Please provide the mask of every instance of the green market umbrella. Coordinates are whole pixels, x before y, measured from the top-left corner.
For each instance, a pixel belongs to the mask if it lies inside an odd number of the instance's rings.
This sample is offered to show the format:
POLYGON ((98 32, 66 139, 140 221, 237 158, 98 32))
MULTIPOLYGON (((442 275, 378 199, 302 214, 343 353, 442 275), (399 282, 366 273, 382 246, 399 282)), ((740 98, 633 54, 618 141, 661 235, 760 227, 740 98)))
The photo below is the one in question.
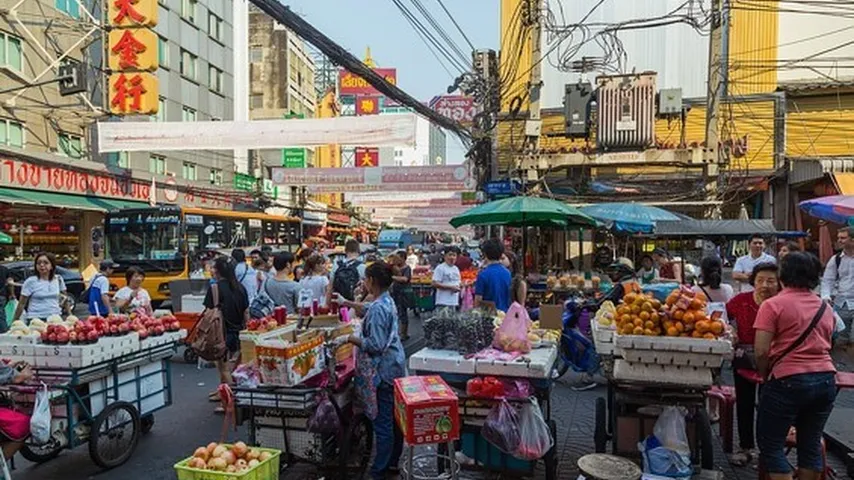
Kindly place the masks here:
POLYGON ((473 208, 450 220, 450 224, 456 228, 465 225, 505 225, 518 227, 535 226, 563 226, 574 225, 597 226, 596 220, 573 207, 558 201, 543 198, 518 196, 486 203, 473 208))
POLYGON ((14 239, 10 236, 2 232, 0 232, 0 244, 12 244, 14 239))

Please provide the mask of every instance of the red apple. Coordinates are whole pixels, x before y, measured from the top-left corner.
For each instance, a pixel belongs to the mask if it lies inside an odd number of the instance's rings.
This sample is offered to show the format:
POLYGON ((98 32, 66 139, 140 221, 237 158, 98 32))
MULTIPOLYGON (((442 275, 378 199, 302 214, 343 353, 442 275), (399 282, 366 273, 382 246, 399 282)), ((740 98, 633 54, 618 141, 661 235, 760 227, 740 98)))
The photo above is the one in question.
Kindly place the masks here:
POLYGON ((66 344, 69 342, 70 338, 68 333, 61 333, 57 334, 57 342, 60 344, 66 344))
POLYGON ((95 342, 98 340, 99 336, 97 332, 93 331, 87 334, 87 339, 91 342, 95 342))
POLYGON ((57 336, 55 333, 51 333, 49 334, 48 335, 49 343, 56 343, 57 341, 57 336))
POLYGON ((49 337, 49 335, 46 331, 41 334, 41 341, 46 344, 50 342, 49 337))

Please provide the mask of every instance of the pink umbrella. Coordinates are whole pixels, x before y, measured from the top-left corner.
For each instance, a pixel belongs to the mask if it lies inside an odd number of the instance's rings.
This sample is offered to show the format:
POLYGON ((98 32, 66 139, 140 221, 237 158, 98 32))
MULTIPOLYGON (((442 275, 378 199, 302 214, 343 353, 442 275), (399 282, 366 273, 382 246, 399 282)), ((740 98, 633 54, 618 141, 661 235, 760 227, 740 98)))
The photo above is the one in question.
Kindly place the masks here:
POLYGON ((836 195, 834 196, 826 196, 804 201, 799 204, 800 208, 812 216, 823 220, 840 224, 847 224, 849 219, 854 216, 854 196, 850 195, 836 195))

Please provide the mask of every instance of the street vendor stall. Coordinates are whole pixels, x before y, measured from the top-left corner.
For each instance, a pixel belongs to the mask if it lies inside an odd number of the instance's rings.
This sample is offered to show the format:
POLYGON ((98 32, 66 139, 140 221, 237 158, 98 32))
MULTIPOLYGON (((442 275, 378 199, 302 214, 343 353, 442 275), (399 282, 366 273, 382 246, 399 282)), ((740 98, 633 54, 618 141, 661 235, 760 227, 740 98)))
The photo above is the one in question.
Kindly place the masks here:
POLYGON ((58 315, 46 321, 32 320, 28 326, 15 321, 9 333, 0 335, 0 358, 13 364, 24 362, 32 366, 34 373, 34 384, 3 387, 19 409, 31 410, 41 394, 49 402, 50 424, 49 438, 39 444, 31 437, 20 451, 27 460, 39 463, 51 460, 64 449, 71 449, 88 442, 90 456, 98 466, 107 469, 121 465, 131 457, 141 434, 148 433, 154 425, 154 413, 172 403, 172 387, 170 359, 177 352, 177 344, 188 334, 171 315, 158 318, 118 315, 80 320, 71 315, 63 321, 58 315))
MULTIPOLYGON (((410 372, 420 375, 438 375, 453 388, 458 400, 462 453, 473 462, 463 467, 532 475, 537 461, 541 459, 545 465, 547 479, 557 479, 554 440, 557 427, 551 417, 551 395, 557 358, 558 332, 540 330, 535 322, 519 331, 521 311, 512 307, 506 316, 500 313, 495 317, 479 310, 457 314, 445 312, 425 321, 425 337, 428 346, 409 357, 410 372), (503 435, 505 423, 498 417, 515 419, 517 415, 529 418, 533 408, 539 417, 540 435, 520 440, 503 435)), ((514 420, 507 420, 512 431, 514 420)))

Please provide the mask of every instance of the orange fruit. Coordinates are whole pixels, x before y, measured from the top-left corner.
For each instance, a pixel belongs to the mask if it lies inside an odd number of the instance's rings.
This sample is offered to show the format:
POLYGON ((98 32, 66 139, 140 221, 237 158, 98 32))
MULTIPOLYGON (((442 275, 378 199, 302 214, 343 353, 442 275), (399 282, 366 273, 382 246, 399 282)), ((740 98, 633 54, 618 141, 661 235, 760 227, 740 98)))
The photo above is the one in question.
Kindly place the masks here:
POLYGON ((678 299, 678 295, 673 293, 668 296, 666 300, 666 304, 671 306, 675 304, 678 299))
POLYGON ((656 326, 653 330, 654 334, 657 336, 661 335, 662 333, 662 332, 661 328, 657 327, 656 326))
POLYGON ((644 321, 637 317, 633 317, 633 324, 637 327, 643 327, 644 321))
POLYGON ((705 294, 701 291, 695 294, 695 299, 699 300, 703 302, 707 301, 707 298, 705 294))
POLYGON ((631 313, 631 309, 628 306, 622 305, 617 309, 617 314, 622 316, 622 315, 631 313))
POLYGON ((628 324, 628 323, 622 328, 621 333, 625 335, 630 335, 632 334, 634 329, 634 325, 632 324, 628 324))
POLYGON ((627 313, 626 314, 622 314, 620 318, 620 321, 625 323, 631 321, 631 315, 627 313))
POLYGON ((627 293, 624 297, 624 302, 627 304, 633 304, 637 297, 634 293, 627 293))
POLYGON ((709 332, 703 335, 703 338, 706 339, 713 340, 717 338, 713 333, 709 332))
POLYGON ((659 310, 660 309, 662 304, 661 303, 660 301, 656 299, 652 299, 651 301, 653 309, 655 310, 659 310))
POLYGON ((719 321, 712 321, 711 323, 710 321, 709 331, 715 335, 719 335, 723 333, 724 327, 723 323, 719 321))
POLYGON ((703 334, 698 331, 699 330, 694 330, 691 335, 694 338, 702 338, 703 334))
POLYGON ((647 336, 653 336, 655 335, 652 329, 650 329, 646 328, 648 329, 644 329, 644 335, 647 336))
POLYGON ((654 311, 650 313, 650 319, 653 321, 658 322, 660 319, 660 314, 656 311, 654 311))
POLYGON ((704 308, 705 308, 705 302, 697 298, 694 298, 690 303, 690 304, 689 308, 693 310, 700 310, 704 308))
POLYGON ((651 302, 647 301, 643 303, 641 307, 643 312, 652 312, 653 310, 653 306, 651 302))
POLYGON ((650 320, 651 318, 651 316, 650 312, 646 311, 643 311, 639 313, 639 318, 640 318, 645 321, 650 320))
POLYGON ((635 335, 643 335, 644 331, 644 330, 642 327, 638 326, 634 328, 633 333, 635 335))
POLYGON ((674 322, 669 320, 664 320, 666 321, 662 322, 662 325, 665 330, 670 328, 674 326, 674 322))
POLYGON ((655 323, 651 321, 646 321, 644 324, 644 328, 647 329, 651 330, 655 328, 655 323))
POLYGON ((705 321, 701 321, 696 323, 695 324, 695 328, 699 333, 704 334, 710 331, 710 326, 709 322, 705 321))
POLYGON ((679 331, 673 326, 672 326, 668 328, 667 329, 666 333, 668 337, 669 336, 674 337, 679 335, 679 331))
POLYGON ((639 305, 635 304, 636 305, 632 305, 631 310, 632 313, 635 314, 639 314, 641 310, 641 308, 639 305))
POLYGON ((695 321, 695 316, 693 312, 689 311, 685 312, 681 320, 685 322, 686 323, 694 323, 695 321))
POLYGON ((674 328, 680 333, 681 333, 685 331, 685 327, 682 322, 677 322, 674 324, 674 328))
POLYGON ((685 313, 683 309, 677 309, 672 312, 672 317, 673 319, 678 321, 682 320, 685 313))

